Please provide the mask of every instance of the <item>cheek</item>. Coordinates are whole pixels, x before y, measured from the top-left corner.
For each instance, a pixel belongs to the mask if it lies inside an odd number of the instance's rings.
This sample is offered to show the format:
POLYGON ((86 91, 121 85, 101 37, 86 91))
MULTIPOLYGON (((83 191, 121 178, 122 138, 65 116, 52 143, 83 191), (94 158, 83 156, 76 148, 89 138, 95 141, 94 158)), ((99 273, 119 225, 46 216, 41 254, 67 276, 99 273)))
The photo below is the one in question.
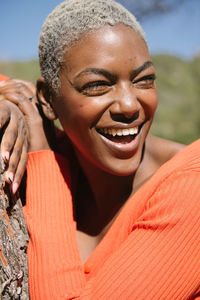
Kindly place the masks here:
POLYGON ((70 110, 71 121, 80 124, 84 127, 89 127, 90 129, 96 126, 99 120, 107 109, 109 105, 109 101, 106 97, 102 97, 94 98, 95 97, 89 98, 80 97, 79 101, 74 102, 68 109, 70 110))
POLYGON ((143 99, 143 101, 141 103, 143 107, 146 112, 147 114, 148 112, 149 117, 153 117, 154 114, 156 110, 158 103, 158 98, 157 91, 156 89, 152 89, 150 90, 143 90, 142 93, 141 99, 143 99))
POLYGON ((78 97, 70 97, 61 99, 57 106, 55 108, 56 112, 61 123, 66 132, 68 131, 79 132, 87 130, 85 129, 90 129, 95 126, 102 114, 103 114, 104 108, 100 99, 88 98, 80 96, 78 97))

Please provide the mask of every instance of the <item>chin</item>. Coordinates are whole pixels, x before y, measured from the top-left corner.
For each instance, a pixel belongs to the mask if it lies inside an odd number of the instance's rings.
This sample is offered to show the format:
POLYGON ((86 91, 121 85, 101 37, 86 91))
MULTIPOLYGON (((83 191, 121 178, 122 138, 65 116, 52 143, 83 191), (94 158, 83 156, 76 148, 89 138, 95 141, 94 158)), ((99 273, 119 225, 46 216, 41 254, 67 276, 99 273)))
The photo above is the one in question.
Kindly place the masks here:
POLYGON ((104 172, 117 176, 123 176, 123 177, 132 175, 136 172, 140 165, 142 158, 142 150, 137 149, 139 150, 131 157, 127 159, 120 159, 115 157, 111 157, 106 160, 100 162, 97 166, 98 168, 103 170, 104 172))

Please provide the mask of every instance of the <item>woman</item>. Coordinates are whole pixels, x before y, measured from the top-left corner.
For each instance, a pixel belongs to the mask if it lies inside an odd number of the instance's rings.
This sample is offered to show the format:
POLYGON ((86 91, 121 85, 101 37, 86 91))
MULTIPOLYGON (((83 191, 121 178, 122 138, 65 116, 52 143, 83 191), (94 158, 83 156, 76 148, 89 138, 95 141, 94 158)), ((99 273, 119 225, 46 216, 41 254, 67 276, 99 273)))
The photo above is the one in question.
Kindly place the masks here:
POLYGON ((30 134, 30 150, 27 171, 27 202, 24 210, 30 234, 30 240, 28 252, 29 266, 29 282, 31 299, 190 299, 198 297, 200 285, 200 176, 199 140, 172 158, 183 146, 148 135, 149 130, 157 104, 157 96, 155 84, 155 72, 149 54, 142 29, 133 16, 114 1, 78 1, 68 0, 57 7, 47 19, 42 30, 39 47, 39 52, 42 76, 37 84, 39 98, 45 115, 51 120, 58 116, 67 137, 58 141, 57 150, 61 154, 55 154, 50 148, 41 125, 41 120, 33 103, 28 100, 17 103, 28 119, 30 134))

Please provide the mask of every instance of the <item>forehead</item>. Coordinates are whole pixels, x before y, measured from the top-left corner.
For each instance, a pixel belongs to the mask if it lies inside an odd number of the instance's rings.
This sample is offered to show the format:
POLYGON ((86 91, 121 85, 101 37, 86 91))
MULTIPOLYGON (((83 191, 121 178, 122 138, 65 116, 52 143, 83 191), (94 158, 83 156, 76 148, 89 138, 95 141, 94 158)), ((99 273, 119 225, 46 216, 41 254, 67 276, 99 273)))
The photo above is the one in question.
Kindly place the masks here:
POLYGON ((138 33, 131 28, 122 24, 117 24, 119 25, 111 26, 107 25, 93 32, 86 33, 65 53, 64 58, 64 64, 69 72, 79 72, 81 68, 96 67, 102 67, 111 65, 115 63, 119 62, 127 64, 127 63, 132 62, 136 66, 142 65, 145 61, 150 60, 148 48, 145 41, 141 37, 138 33))

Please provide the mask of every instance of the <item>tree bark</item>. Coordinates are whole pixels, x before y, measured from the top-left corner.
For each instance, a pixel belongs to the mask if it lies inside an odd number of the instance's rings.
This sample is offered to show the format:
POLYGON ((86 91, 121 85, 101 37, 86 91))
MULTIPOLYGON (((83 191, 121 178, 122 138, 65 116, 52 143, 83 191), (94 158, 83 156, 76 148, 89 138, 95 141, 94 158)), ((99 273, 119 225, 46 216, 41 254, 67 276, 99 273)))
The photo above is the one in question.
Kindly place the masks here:
POLYGON ((5 183, 3 179, 3 172, 5 167, 2 159, 0 156, 0 300, 16 299, 25 300, 29 300, 28 287, 28 276, 27 257, 26 253, 28 240, 28 234, 24 218, 21 200, 20 200, 18 196, 13 196, 10 192, 9 187, 5 183))

